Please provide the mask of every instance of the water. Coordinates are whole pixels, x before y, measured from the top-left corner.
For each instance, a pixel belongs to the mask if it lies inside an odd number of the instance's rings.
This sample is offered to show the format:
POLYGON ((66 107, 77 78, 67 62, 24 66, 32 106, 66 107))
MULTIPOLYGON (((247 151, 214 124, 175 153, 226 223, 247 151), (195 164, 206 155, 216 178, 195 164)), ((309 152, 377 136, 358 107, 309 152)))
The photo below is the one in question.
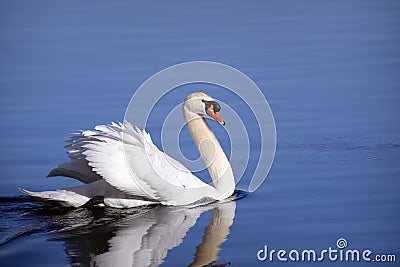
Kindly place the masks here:
MULTIPOLYGON (((0 113, 1 185, 0 264, 6 266, 59 266, 104 264, 128 258, 130 254, 141 255, 142 265, 153 254, 153 265, 168 266, 187 266, 195 260, 198 249, 218 207, 211 207, 179 211, 162 208, 117 211, 108 209, 53 210, 20 196, 18 187, 41 191, 80 184, 68 178, 43 178, 49 170, 66 160, 63 143, 69 133, 122 118, 130 98, 140 84, 156 72, 174 64, 194 60, 211 60, 231 65, 249 75, 263 91, 275 116, 278 140, 275 160, 268 178, 260 189, 235 203, 235 208, 230 210, 232 222, 226 238, 217 254, 217 263, 233 262, 231 266, 297 265, 302 263, 259 262, 256 253, 267 244, 270 249, 314 249, 318 251, 336 246, 337 239, 344 237, 351 249, 370 249, 376 254, 396 254, 399 261, 400 185, 399 181, 400 129, 398 104, 400 99, 399 56, 400 5, 395 1, 344 1, 325 3, 318 1, 269 2, 257 4, 200 2, 142 3, 70 2, 66 3, 19 1, 2 1, 0 11, 0 113), (155 229, 149 237, 167 241, 176 238, 171 244, 145 242, 147 249, 137 250, 138 240, 134 232, 146 227, 155 229), (173 224, 186 216, 187 223, 178 235, 173 224)), ((349 266, 347 262, 325 260, 314 265, 349 266)), ((155 116, 150 133, 157 136, 161 122, 155 116)), ((181 138, 184 147, 193 148, 189 138, 181 138)))

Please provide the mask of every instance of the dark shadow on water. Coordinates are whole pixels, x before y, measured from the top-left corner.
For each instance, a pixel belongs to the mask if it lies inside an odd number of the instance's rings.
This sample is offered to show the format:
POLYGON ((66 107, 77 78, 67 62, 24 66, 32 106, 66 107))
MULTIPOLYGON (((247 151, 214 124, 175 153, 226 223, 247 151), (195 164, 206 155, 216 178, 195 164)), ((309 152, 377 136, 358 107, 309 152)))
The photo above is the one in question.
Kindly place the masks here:
POLYGON ((0 246, 12 246, 13 242, 33 234, 46 235, 48 241, 60 241, 64 243, 64 248, 71 265, 88 266, 157 266, 163 263, 167 256, 168 251, 181 245, 187 233, 196 223, 201 214, 212 209, 211 219, 204 230, 202 240, 194 253, 187 256, 193 258, 191 266, 209 266, 218 259, 222 243, 228 239, 229 231, 234 219, 236 207, 236 200, 245 197, 247 193, 240 191, 236 191, 234 196, 223 203, 217 203, 196 207, 177 207, 155 206, 130 209, 92 208, 65 209, 48 207, 32 202, 28 197, 20 197, 0 198, 1 223, 0 232, 0 246))

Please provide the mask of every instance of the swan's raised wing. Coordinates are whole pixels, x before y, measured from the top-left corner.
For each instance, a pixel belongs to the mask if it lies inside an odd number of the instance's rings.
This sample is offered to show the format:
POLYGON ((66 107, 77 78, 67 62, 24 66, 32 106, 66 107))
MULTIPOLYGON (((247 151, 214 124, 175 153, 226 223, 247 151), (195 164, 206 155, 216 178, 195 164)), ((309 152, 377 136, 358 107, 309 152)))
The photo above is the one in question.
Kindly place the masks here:
POLYGON ((150 198, 168 204, 184 204, 192 202, 187 198, 196 198, 196 195, 207 195, 203 192, 214 189, 200 180, 196 177, 186 168, 168 156, 157 148, 152 142, 149 134, 145 132, 133 127, 128 121, 123 124, 100 125, 95 127, 96 133, 90 135, 90 139, 81 146, 84 148, 83 154, 88 162, 89 166, 108 183, 118 189, 128 194, 150 198), (186 203, 175 202, 177 199, 181 200, 186 203))

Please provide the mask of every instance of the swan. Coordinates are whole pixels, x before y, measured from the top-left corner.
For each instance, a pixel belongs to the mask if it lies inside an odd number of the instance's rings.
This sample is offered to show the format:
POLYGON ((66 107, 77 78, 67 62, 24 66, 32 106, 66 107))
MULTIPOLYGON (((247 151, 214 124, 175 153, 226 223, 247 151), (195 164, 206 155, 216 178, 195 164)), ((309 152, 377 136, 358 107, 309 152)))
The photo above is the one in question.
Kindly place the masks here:
POLYGON ((204 116, 208 115, 222 125, 226 124, 219 114, 221 107, 213 98, 203 92, 196 92, 187 96, 182 106, 183 117, 194 142, 208 170, 213 182, 213 186, 202 181, 181 164, 158 149, 153 143, 149 134, 144 130, 140 130, 127 121, 96 126, 93 130, 84 130, 71 137, 66 146, 70 161, 62 164, 49 172, 48 177, 63 176, 74 178, 84 183, 84 185, 51 191, 33 192, 20 188, 20 191, 45 204, 56 205, 66 207, 78 207, 88 205, 103 205, 118 208, 128 208, 146 205, 157 204, 176 206, 196 205, 203 203, 224 200, 233 194, 235 187, 235 181, 231 166, 221 146, 205 120, 204 116))

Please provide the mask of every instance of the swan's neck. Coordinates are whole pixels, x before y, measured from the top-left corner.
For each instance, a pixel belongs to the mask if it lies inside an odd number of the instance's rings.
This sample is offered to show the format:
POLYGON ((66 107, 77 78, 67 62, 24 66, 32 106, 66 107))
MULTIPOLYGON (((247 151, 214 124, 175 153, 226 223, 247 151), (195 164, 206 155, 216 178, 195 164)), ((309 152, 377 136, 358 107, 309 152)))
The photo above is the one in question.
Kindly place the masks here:
POLYGON ((190 133, 196 146, 200 153, 203 160, 207 167, 218 195, 218 199, 223 199, 228 197, 233 193, 235 186, 234 176, 229 162, 224 152, 217 139, 209 127, 204 118, 196 114, 193 116, 188 116, 185 113, 185 119, 190 133))

